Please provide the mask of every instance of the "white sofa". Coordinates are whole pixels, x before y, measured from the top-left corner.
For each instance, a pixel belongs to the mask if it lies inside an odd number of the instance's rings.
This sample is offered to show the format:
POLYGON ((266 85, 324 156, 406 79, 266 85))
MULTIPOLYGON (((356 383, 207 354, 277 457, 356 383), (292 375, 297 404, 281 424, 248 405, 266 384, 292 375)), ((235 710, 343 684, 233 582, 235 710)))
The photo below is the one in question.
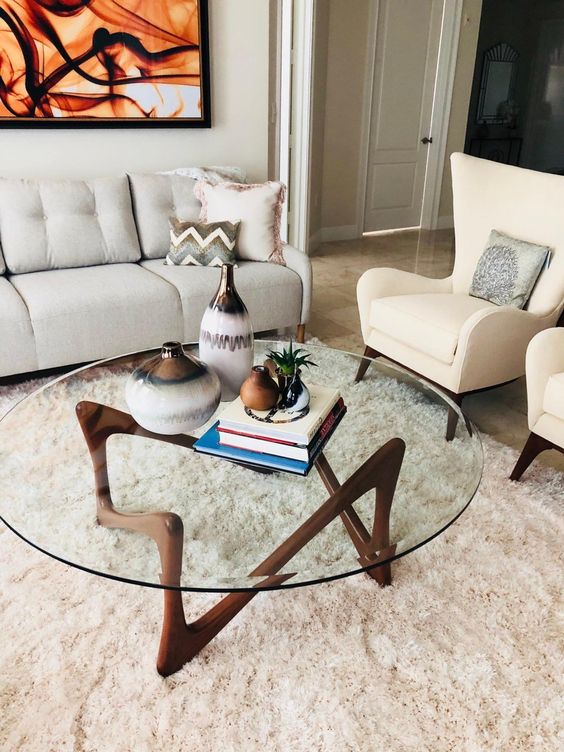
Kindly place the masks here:
MULTIPOLYGON (((166 340, 193 341, 198 338, 200 319, 219 283, 219 268, 165 266, 164 261, 169 245, 168 217, 174 215, 184 220, 198 219, 201 207, 193 192, 195 181, 188 177, 155 174, 122 176, 81 181, 0 178, 0 377, 73 364, 159 346, 166 340)), ((256 332, 302 325, 308 320, 311 296, 311 266, 308 257, 291 246, 284 246, 285 265, 240 261, 235 273, 235 283, 248 308, 256 332)))

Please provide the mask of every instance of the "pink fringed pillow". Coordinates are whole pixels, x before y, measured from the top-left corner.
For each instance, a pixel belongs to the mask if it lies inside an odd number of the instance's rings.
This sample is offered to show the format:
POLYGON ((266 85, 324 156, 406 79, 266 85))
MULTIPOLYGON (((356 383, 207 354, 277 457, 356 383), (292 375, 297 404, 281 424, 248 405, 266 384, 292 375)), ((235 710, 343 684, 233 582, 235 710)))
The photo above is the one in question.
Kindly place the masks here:
POLYGON ((235 251, 238 258, 245 260, 271 262, 285 265, 280 230, 282 208, 286 195, 286 187, 283 183, 271 181, 261 184, 246 184, 226 182, 213 185, 205 181, 198 181, 193 192, 203 205, 199 219, 203 222, 240 221, 239 234, 235 251))

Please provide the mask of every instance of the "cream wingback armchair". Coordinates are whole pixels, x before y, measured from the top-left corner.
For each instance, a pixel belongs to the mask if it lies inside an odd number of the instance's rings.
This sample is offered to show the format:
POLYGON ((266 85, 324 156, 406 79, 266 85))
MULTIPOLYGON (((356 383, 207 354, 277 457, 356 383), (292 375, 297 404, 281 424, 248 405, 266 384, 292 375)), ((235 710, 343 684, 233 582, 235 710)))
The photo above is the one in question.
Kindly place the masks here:
MULTIPOLYGON (((373 268, 364 273, 358 282, 357 295, 366 357, 359 369, 357 380, 362 379, 373 357, 382 355, 406 367, 439 386, 458 404, 469 393, 505 383, 524 374, 526 348, 535 334, 556 324, 564 307, 564 177, 535 172, 455 153, 451 158, 453 183, 456 250, 453 275, 445 279, 433 279, 389 268, 373 268), (541 274, 525 310, 495 304, 469 295, 473 274, 493 229, 519 239, 551 247, 550 265, 541 274)), ((452 439, 456 426, 456 414, 452 410, 446 437, 452 439)))
POLYGON ((545 450, 554 449, 564 452, 564 328, 553 328, 540 333, 534 337, 528 348, 526 358, 526 366, 528 409, 528 422, 531 433, 510 477, 513 480, 518 480, 536 457, 545 450))

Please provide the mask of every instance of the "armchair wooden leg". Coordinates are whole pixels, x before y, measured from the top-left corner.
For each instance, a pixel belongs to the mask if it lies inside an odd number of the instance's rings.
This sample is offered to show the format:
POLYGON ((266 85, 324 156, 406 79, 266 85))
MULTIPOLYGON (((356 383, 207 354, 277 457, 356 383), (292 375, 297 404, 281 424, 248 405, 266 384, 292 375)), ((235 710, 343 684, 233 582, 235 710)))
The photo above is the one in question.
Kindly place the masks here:
POLYGON ((302 344, 305 342, 305 324, 299 324, 297 325, 296 336, 296 342, 302 344))
POLYGON ((364 356, 359 366, 355 379, 356 383, 360 382, 363 378, 367 370, 373 359, 377 358, 381 354, 369 346, 365 346, 364 356))
POLYGON ((537 456, 544 451, 556 448, 553 443, 536 434, 531 432, 527 440, 519 458, 510 476, 510 480, 518 481, 537 456))
MULTIPOLYGON (((446 436, 446 440, 449 442, 454 439, 458 422, 458 412, 449 406, 448 412, 446 436)), ((457 394, 449 392, 448 395, 459 407, 461 407, 465 394, 457 394)))

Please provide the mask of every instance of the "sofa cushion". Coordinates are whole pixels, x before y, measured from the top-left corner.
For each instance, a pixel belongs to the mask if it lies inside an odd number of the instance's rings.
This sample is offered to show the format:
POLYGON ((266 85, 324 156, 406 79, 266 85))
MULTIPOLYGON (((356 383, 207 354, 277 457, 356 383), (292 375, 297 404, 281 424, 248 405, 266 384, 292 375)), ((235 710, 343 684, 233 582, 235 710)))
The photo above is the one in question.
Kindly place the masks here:
POLYGON ((7 268, 13 274, 123 262, 137 261, 140 257, 140 249, 133 217, 127 176, 80 181, 70 180, 54 180, 0 179, 0 237, 7 268))
POLYGON ((38 368, 46 368, 108 357, 141 349, 160 346, 166 340, 178 340, 182 338, 182 311, 178 294, 174 287, 136 264, 116 264, 77 269, 69 269, 19 275, 10 278, 29 310, 36 341, 38 368))
POLYGON ((446 364, 452 364, 456 351, 460 330, 467 319, 477 311, 487 308, 497 308, 493 303, 463 294, 419 294, 396 296, 374 300, 371 306, 369 324, 375 329, 418 351, 426 354, 446 364))
POLYGON ((194 195, 195 179, 174 174, 130 174, 129 178, 135 219, 137 226, 143 259, 164 258, 168 251, 170 242, 169 217, 174 217, 181 221, 198 221, 202 205, 194 195))
POLYGON ((564 421, 564 372, 552 375, 548 380, 545 390, 543 402, 543 407, 544 411, 564 421))
POLYGON ((38 366, 33 329, 27 307, 17 291, 6 278, 0 278, 0 376, 3 376, 37 370, 38 366))
MULTIPOLYGON (((238 266, 234 271, 235 285, 249 312, 256 332, 288 326, 295 326, 300 320, 302 301, 302 284, 300 276, 292 270, 280 265, 260 262, 238 261, 238 266)), ((189 342, 198 340, 201 319, 206 308, 218 288, 221 270, 215 267, 175 266, 164 265, 163 260, 148 260, 141 262, 142 267, 161 277, 177 289, 181 299, 184 318, 184 341, 189 342)))

